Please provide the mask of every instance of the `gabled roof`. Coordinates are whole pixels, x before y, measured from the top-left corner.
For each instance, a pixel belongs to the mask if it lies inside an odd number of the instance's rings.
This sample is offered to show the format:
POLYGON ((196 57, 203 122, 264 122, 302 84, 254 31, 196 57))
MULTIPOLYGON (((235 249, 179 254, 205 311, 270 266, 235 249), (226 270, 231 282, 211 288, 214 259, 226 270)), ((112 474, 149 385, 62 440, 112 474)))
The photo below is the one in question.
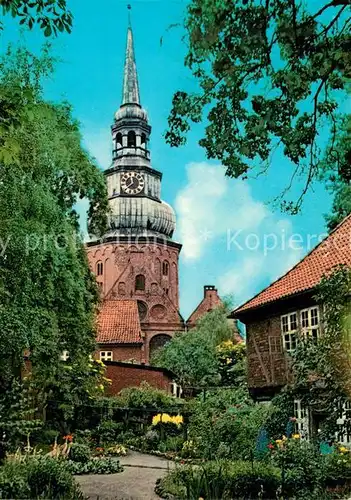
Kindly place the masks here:
POLYGON ((141 331, 137 304, 137 300, 105 300, 100 309, 97 320, 97 343, 108 343, 125 344, 142 343, 141 331))
POLYGON ((290 296, 313 289, 318 285, 324 275, 328 275, 336 266, 341 265, 351 266, 351 214, 338 225, 330 235, 319 244, 297 264, 284 275, 234 311, 230 316, 235 317, 240 314, 290 296))
POLYGON ((195 326, 196 322, 205 314, 210 311, 218 307, 223 306, 223 302, 219 296, 217 290, 214 286, 210 285, 204 285, 204 297, 189 317, 186 323, 190 327, 195 326))

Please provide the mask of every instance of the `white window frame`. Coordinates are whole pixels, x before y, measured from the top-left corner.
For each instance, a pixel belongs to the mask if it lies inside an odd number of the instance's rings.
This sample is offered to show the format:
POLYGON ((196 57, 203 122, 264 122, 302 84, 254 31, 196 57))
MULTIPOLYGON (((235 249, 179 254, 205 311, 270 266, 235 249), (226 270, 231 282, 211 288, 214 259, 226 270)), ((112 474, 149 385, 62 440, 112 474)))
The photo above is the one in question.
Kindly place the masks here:
POLYGON ((293 352, 296 348, 298 332, 298 315, 296 311, 281 316, 281 332, 284 350, 288 352, 293 352), (295 317, 295 321, 293 323, 292 318, 295 317), (292 324, 294 324, 295 328, 292 327, 292 324))
POLYGON ((308 409, 301 404, 301 400, 295 399, 294 402, 294 409, 295 425, 295 429, 302 439, 308 440, 310 436, 310 422, 309 413, 308 409))
POLYGON ((346 446, 351 447, 351 402, 348 400, 341 405, 340 410, 339 418, 337 420, 337 425, 339 426, 339 430, 336 433, 336 440, 340 443, 346 446), (346 424, 349 423, 349 425, 346 424))
POLYGON ((269 348, 270 354, 278 354, 282 353, 282 338, 279 336, 269 336, 268 341, 269 339, 269 348))
POLYGON ((103 361, 113 361, 113 351, 100 351, 99 354, 100 360, 103 361))
POLYGON ((314 306, 301 310, 300 311, 300 323, 301 337, 305 340, 311 339, 316 342, 317 342, 320 336, 320 312, 318 306, 314 306), (316 314, 312 313, 316 312, 316 314))
POLYGON ((67 361, 69 358, 69 351, 67 350, 63 350, 60 356, 60 360, 63 361, 67 361))

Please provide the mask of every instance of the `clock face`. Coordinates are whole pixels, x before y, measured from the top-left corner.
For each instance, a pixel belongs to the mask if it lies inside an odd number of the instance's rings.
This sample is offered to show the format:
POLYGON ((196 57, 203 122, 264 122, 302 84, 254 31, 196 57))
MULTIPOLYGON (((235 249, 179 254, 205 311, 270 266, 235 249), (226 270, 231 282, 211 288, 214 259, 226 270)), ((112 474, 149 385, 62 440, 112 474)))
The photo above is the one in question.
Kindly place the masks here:
POLYGON ((121 180, 121 185, 123 192, 127 193, 128 194, 137 194, 141 192, 144 188, 144 184, 145 184, 144 178, 142 174, 135 172, 127 172, 122 175, 121 180))

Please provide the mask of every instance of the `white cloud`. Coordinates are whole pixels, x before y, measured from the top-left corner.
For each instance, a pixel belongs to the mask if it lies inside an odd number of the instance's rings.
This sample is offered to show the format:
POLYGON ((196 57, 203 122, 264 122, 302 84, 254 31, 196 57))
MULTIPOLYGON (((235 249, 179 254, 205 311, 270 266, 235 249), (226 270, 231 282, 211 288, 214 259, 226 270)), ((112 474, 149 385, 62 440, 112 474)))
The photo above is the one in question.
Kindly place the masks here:
POLYGON ((228 228, 237 230, 257 227, 267 215, 267 210, 264 204, 252 198, 249 186, 242 181, 235 181, 227 179, 224 175, 224 170, 219 166, 212 166, 204 162, 202 163, 190 163, 187 167, 188 182, 184 189, 179 193, 176 199, 176 207, 178 219, 178 238, 183 244, 183 256, 187 259, 199 259, 204 253, 207 247, 211 245, 213 239, 226 233, 228 228))
POLYGON ((238 296, 246 296, 252 293, 252 285, 254 282, 256 276, 262 271, 264 263, 263 259, 259 256, 251 256, 251 255, 240 261, 240 265, 235 266, 227 271, 219 278, 219 282, 218 284, 222 295, 229 295, 234 294, 236 301, 238 296))
POLYGON ((293 226, 288 218, 271 212, 261 201, 254 199, 249 184, 243 181, 226 178, 222 166, 214 166, 204 163, 192 163, 187 166, 188 183, 176 198, 178 225, 178 239, 183 245, 182 255, 186 266, 199 261, 208 268, 216 268, 220 295, 233 294, 237 304, 249 298, 257 292, 263 283, 269 283, 279 277, 296 263, 304 253, 303 244, 296 248, 289 244, 289 238, 293 233, 293 226))

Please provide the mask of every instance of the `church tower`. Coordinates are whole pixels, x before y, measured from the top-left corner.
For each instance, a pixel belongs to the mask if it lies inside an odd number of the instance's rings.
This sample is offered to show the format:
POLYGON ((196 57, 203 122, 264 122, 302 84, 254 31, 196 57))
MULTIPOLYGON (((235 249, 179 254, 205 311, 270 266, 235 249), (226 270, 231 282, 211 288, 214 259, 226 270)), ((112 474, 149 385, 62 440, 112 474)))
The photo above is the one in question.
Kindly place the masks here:
MULTIPOLYGON (((142 341, 140 361, 148 362, 153 350, 161 346, 176 332, 184 328, 183 321, 179 313, 179 297, 178 264, 181 245, 172 240, 175 227, 175 213, 171 206, 161 200, 161 189, 162 173, 152 166, 148 147, 151 130, 146 111, 141 105, 132 31, 130 25, 128 29, 121 105, 115 114, 112 130, 112 139, 113 149, 111 166, 105 172, 110 211, 108 231, 101 240, 92 241, 87 244, 88 257, 93 272, 95 272, 104 302, 109 304, 109 310, 120 310, 121 304, 135 302, 138 311, 142 341)), ((118 354, 115 360, 120 361, 128 359, 128 355, 118 354)))

